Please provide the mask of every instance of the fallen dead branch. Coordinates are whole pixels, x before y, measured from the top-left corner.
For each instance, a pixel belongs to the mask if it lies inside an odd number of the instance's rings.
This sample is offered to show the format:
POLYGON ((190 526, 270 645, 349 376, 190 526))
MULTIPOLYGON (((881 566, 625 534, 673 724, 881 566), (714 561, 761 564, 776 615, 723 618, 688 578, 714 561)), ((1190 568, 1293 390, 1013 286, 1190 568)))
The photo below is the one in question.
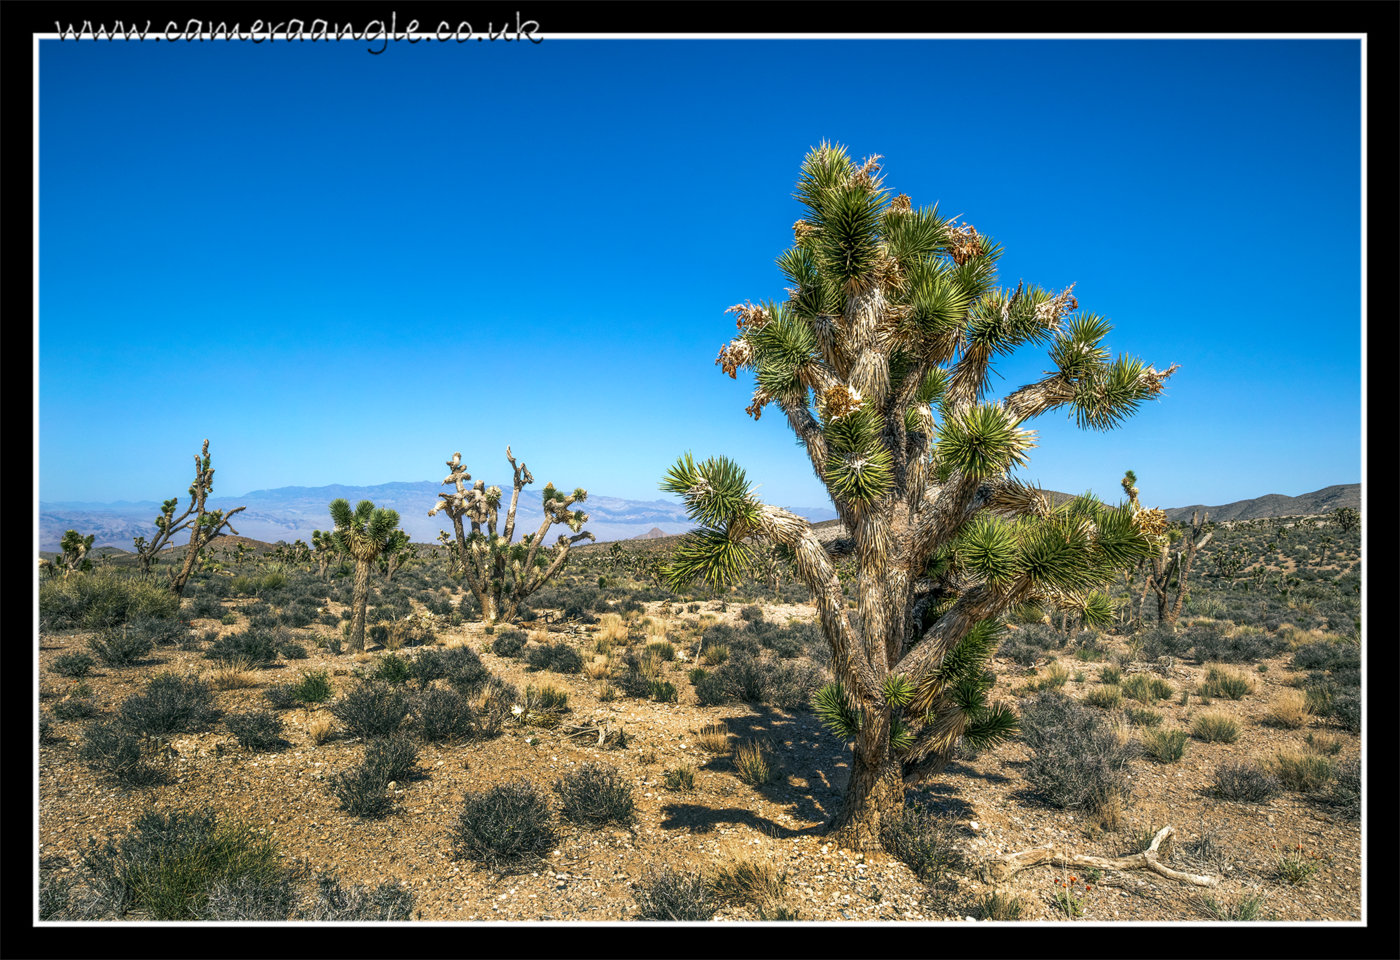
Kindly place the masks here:
POLYGON ((1169 855, 1175 828, 1166 826, 1156 834, 1147 850, 1131 856, 1119 858, 1107 858, 1057 852, 1057 844, 1050 843, 1016 853, 996 855, 984 858, 978 865, 983 882, 1000 883, 1022 870, 1044 863, 1062 867, 1096 868, 1123 871, 1138 869, 1147 869, 1165 878, 1198 886, 1215 887, 1219 882, 1219 878, 1187 873, 1169 868, 1160 862, 1159 857, 1169 855))

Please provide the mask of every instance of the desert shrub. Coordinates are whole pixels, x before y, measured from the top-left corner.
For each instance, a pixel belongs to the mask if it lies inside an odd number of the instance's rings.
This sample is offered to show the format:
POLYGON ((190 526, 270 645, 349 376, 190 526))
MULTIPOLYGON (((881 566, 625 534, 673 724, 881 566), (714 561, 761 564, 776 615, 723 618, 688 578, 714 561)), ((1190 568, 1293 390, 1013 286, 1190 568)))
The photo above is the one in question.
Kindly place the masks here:
POLYGON ((644 655, 652 655, 663 661, 674 661, 676 653, 676 648, 672 643, 665 641, 658 641, 647 644, 643 651, 644 655))
POLYGON ((552 644, 542 644, 529 648, 525 659, 533 670, 548 670, 561 673, 572 674, 581 672, 583 665, 582 655, 568 643, 562 641, 552 644))
POLYGON ((78 697, 68 697, 55 704, 51 709, 53 717, 62 721, 69 721, 88 718, 94 716, 98 710, 91 700, 78 697))
POLYGON ((354 816, 369 819, 385 816, 392 810, 393 800, 387 791, 387 782, 366 764, 363 763, 332 777, 331 790, 339 802, 342 809, 354 816))
POLYGON ((278 648, 278 652, 284 659, 291 660, 307 659, 309 655, 305 646, 290 639, 282 639, 279 644, 278 648))
POLYGON ((164 781, 163 771, 145 762, 138 737, 116 721, 91 723, 87 728, 79 754, 89 767, 129 787, 141 787, 164 781))
POLYGON ((208 684, 198 679, 181 677, 171 673, 161 673, 152 678, 148 684, 145 693, 130 696, 119 706, 118 719, 124 728, 134 734, 161 737, 176 733, 207 728, 220 714, 212 705, 212 693, 208 684))
POLYGON ((261 883, 274 883, 286 874, 275 845, 257 836, 249 827, 220 824, 215 813, 207 810, 189 812, 173 811, 168 814, 148 810, 136 819, 133 831, 119 843, 108 841, 100 847, 90 838, 82 857, 101 896, 118 916, 136 907, 156 921, 186 921, 204 918, 211 890, 221 881, 231 883, 246 877, 261 883))
POLYGON ((635 807, 632 788, 615 768, 593 764, 584 764, 554 782, 553 790, 560 797, 562 815, 569 821, 588 826, 601 826, 609 823, 627 825, 635 821, 635 807))
POLYGON ((291 695, 296 699, 302 702, 311 704, 324 702, 334 694, 334 688, 325 669, 311 672, 303 671, 301 678, 290 690, 291 695))
POLYGON ((739 612, 740 619, 749 622, 762 622, 764 619, 764 615, 760 606, 756 604, 750 604, 742 607, 739 612))
POLYGON ((708 885, 702 876, 677 874, 668 869, 656 874, 651 874, 639 881, 634 888, 634 897, 638 907, 639 919, 649 921, 709 921, 719 907, 711 897, 708 885))
POLYGON ((1056 807, 1096 811, 1117 800, 1126 801, 1131 796, 1128 765, 1138 752, 1136 743, 1122 741, 1096 713, 1056 693, 1042 692, 1022 710, 1022 734, 1033 753, 1027 769, 1027 780, 1056 807))
POLYGON ((701 705, 716 705, 740 700, 751 703, 761 703, 789 709, 807 704, 824 681, 820 668, 808 661, 769 660, 740 654, 729 659, 694 686, 701 705))
POLYGON ((1279 780, 1249 761, 1226 761, 1218 766, 1215 773, 1214 791, 1217 797, 1227 800, 1249 802, 1263 802, 1278 794, 1282 790, 1279 780))
POLYGON ((384 785, 394 782, 403 782, 414 778, 417 774, 418 748, 413 742, 401 736, 377 737, 368 744, 362 765, 384 785))
POLYGON ((205 658, 227 662, 241 660, 248 661, 255 666, 275 663, 281 638, 269 630, 251 626, 248 630, 240 633, 231 633, 218 638, 205 652, 205 658))
POLYGON ((1361 771, 1359 758, 1352 758, 1337 767, 1329 790, 1316 798, 1319 802, 1333 808, 1333 812, 1343 819, 1359 822, 1361 813, 1361 771))
POLYGON ((318 878, 318 890, 311 904, 299 912, 300 919, 311 921, 348 922, 386 922, 411 920, 415 899, 412 892, 393 881, 384 881, 376 887, 354 885, 346 889, 333 877, 323 876, 318 878))
POLYGON ((1142 673, 1138 673, 1125 678, 1120 685, 1122 692, 1133 699, 1146 703, 1152 703, 1158 700, 1168 698, 1175 692, 1171 686, 1161 678, 1142 673))
MULTIPOLYGON (((1227 663, 1250 663, 1269 656, 1274 652, 1273 645, 1262 636, 1251 632, 1242 632, 1230 637, 1216 632, 1206 632, 1194 641, 1194 655, 1197 660, 1203 662, 1209 661, 1227 663)), ((1200 628, 1191 628, 1193 633, 1200 628)))
POLYGON ((464 798, 463 807, 451 833, 454 854, 498 870, 536 861, 552 844, 554 832, 550 824, 551 812, 546 797, 529 781, 519 777, 481 792, 470 792, 464 798))
POLYGON ((464 695, 477 688, 489 677, 489 673, 477 654, 469 648, 463 646, 444 649, 430 648, 423 650, 412 662, 412 673, 414 681, 422 688, 426 688, 434 679, 443 679, 456 690, 464 695))
POLYGON ((431 742, 460 740, 470 734, 474 718, 474 713, 467 699, 454 688, 443 689, 431 688, 419 692, 412 702, 418 733, 426 740, 431 742))
POLYGON ((154 647, 153 642, 144 632, 125 626, 105 629, 87 640, 88 647, 105 665, 113 667, 123 667, 138 663, 148 655, 154 647))
MULTIPOLYGON (((1132 644, 1137 658, 1145 662, 1153 662, 1163 656, 1181 657, 1190 649, 1194 641, 1190 637, 1188 632, 1179 634, 1174 632, 1170 626, 1159 626, 1139 633, 1133 639, 1132 644)), ((1206 627, 1206 632, 1212 632, 1206 627)))
POLYGON ((49 669, 60 676, 71 678, 80 678, 88 674, 97 661, 94 657, 84 653, 76 652, 57 657, 52 660, 49 669))
POLYGON ((1199 714, 1194 718, 1192 728, 1192 735, 1206 742, 1213 742, 1234 743, 1239 737, 1239 725, 1232 719, 1222 714, 1199 714))
POLYGON ((390 652, 382 655, 377 660, 374 668, 370 675, 373 679, 381 680, 392 685, 403 684, 413 677, 413 669, 411 661, 399 656, 395 653, 390 652))
POLYGON ((114 570, 99 570, 64 578, 46 580, 40 584, 39 597, 41 628, 48 630, 77 628, 100 630, 117 626, 136 616, 172 618, 178 615, 180 599, 161 584, 129 578, 114 570))
POLYGON ((942 880, 949 866, 957 863, 952 823, 929 812, 916 802, 904 808, 899 817, 885 824, 881 836, 885 850, 908 865, 922 881, 935 882, 942 880))
POLYGON ((274 714, 264 711, 230 714, 225 719, 225 725, 243 747, 256 750, 272 749, 287 742, 281 736, 283 729, 283 721, 274 714))
POLYGON ((409 694, 382 681, 366 680, 330 707, 331 714, 353 734, 369 739, 387 736, 398 730, 410 710, 409 694))
POLYGON ((1321 641, 1301 646, 1294 652, 1293 659, 1295 669, 1313 671, 1336 671, 1349 668, 1359 670, 1361 664, 1359 647, 1321 641))
POLYGON ((297 886, 300 874, 290 870, 272 879, 249 876, 217 880, 209 887, 208 900, 198 919, 217 922, 280 922, 293 919, 300 896, 297 886))
POLYGON ((223 604, 219 602, 217 596, 202 592, 193 598, 189 607, 184 613, 191 618, 201 618, 220 619, 227 611, 223 604))
POLYGON ((492 642, 492 652, 498 656, 507 657, 516 657, 525 646, 528 638, 525 631, 515 628, 506 628, 496 635, 492 642))

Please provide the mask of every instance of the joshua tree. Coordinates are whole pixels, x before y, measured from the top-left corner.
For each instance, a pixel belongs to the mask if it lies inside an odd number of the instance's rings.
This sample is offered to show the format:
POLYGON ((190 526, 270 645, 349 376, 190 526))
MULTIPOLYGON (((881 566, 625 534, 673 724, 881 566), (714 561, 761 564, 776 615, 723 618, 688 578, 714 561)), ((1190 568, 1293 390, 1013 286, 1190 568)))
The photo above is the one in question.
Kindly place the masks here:
POLYGON ((333 533, 329 531, 314 530, 312 541, 314 558, 318 565, 318 575, 324 580, 330 563, 340 554, 335 544, 333 533))
POLYGON ((778 405, 831 497, 849 535, 824 549, 806 519, 756 499, 738 466, 723 456, 698 463, 687 453, 669 471, 661 489, 684 496, 691 519, 702 525, 683 540, 670 566, 672 590, 696 579, 733 584, 750 562, 746 541, 761 537, 779 545, 815 596, 836 682, 822 689, 814 704, 824 721, 855 748, 843 806, 828 827, 839 843, 858 849, 878 848, 883 824, 902 810, 905 789, 941 772, 960 739, 985 747, 1011 736, 1019 721, 1010 704, 989 702, 989 661, 999 641, 1002 611, 1028 600, 1077 610, 1090 625, 1111 623, 1113 604, 1101 591, 1121 568, 1152 551, 1130 511, 1079 497, 1053 510, 1043 492, 1007 477, 1035 436, 1019 425, 1046 412, 1068 407, 1081 428, 1110 429, 1161 392, 1169 374, 1125 356, 1111 362, 1101 343, 1111 326, 1097 315, 1078 315, 1070 288, 1056 294, 1020 283, 1013 292, 993 287, 998 249, 986 236, 882 190, 875 157, 854 165, 843 149, 824 144, 806 157, 796 195, 807 211, 794 226, 796 245, 777 259, 791 286, 786 303, 737 306, 739 336, 723 348, 716 363, 733 378, 739 368, 755 371, 756 389, 747 412, 756 419, 770 403, 778 405), (1028 343, 1049 345, 1051 372, 999 401, 983 400, 992 358, 1028 343), (855 556, 857 610, 848 610, 836 567, 841 555, 855 556))
POLYGON ((548 482, 542 494, 544 519, 537 533, 525 535, 520 543, 513 543, 516 510, 521 489, 534 480, 523 461, 517 465, 508 445, 506 455, 514 471, 513 491, 502 536, 497 535, 498 512, 503 494, 498 486, 487 487, 478 479, 469 490, 465 482, 471 480, 458 452, 446 463, 452 471, 442 483, 453 484, 456 490, 442 493, 430 516, 445 510, 454 523, 458 558, 468 585, 482 611, 482 620, 491 624, 513 618, 520 603, 544 585, 563 568, 572 545, 584 539, 597 540, 591 532, 577 533, 589 516, 581 511, 569 511, 571 504, 586 502, 587 492, 580 487, 567 497, 548 482), (571 538, 561 534, 553 547, 541 549, 546 532, 552 524, 565 524, 577 534, 571 538), (471 534, 464 534, 463 516, 471 522, 471 534), (480 530, 483 523, 488 527, 486 535, 480 530))
MULTIPOLYGON (((1128 506, 1140 527, 1149 534, 1154 552, 1146 560, 1151 564, 1151 573, 1144 581, 1138 616, 1149 589, 1157 597, 1158 624, 1175 625, 1189 595, 1188 580, 1191 565, 1197 553, 1213 536, 1213 529, 1207 529, 1208 513, 1197 520, 1197 514, 1193 511, 1189 537, 1174 529, 1168 529, 1166 513, 1159 509, 1143 510, 1138 500, 1137 477, 1130 469, 1121 482, 1129 498, 1128 506), (1185 548, 1177 547, 1174 556, 1169 556, 1172 544, 1183 537, 1187 540, 1185 548), (1174 603, 1168 596, 1171 589, 1176 591, 1174 603)), ((1145 561, 1139 561, 1139 570, 1145 561)))
POLYGON ((197 567, 200 551, 219 535, 226 526, 233 535, 239 535, 231 525, 231 518, 246 507, 233 508, 225 515, 222 510, 209 512, 205 508, 206 499, 212 492, 212 480, 215 470, 210 466, 209 439, 204 439, 202 455, 195 455, 195 478, 188 491, 191 498, 190 507, 177 519, 173 516, 178 504, 178 497, 163 501, 161 515, 154 521, 159 533, 149 545, 143 537, 133 538, 143 572, 148 572, 159 551, 165 547, 176 533, 186 529, 192 530, 181 571, 171 574, 170 589, 177 595, 181 595, 190 575, 197 567))
POLYGON ((88 572, 93 566, 91 559, 87 556, 95 539, 95 533, 84 537, 75 530, 67 530, 60 542, 61 554, 54 563, 50 564, 49 569, 61 569, 65 578, 74 571, 88 572))
POLYGON ((1347 533, 1361 524, 1360 512, 1352 508, 1342 507, 1333 511, 1332 518, 1333 522, 1338 525, 1343 533, 1347 533))
POLYGON ((394 541, 389 545, 381 555, 378 562, 380 571, 386 582, 392 580, 397 571, 407 563, 415 558, 415 552, 410 543, 410 535, 406 532, 401 530, 396 532, 394 541))
POLYGON ((356 652, 363 651, 370 568, 382 553, 397 543, 398 535, 399 514, 391 509, 376 509, 371 501, 363 500, 358 503, 353 514, 346 498, 337 498, 329 503, 329 511, 336 528, 331 535, 335 549, 355 560, 355 579, 352 598, 352 615, 349 649, 356 652))

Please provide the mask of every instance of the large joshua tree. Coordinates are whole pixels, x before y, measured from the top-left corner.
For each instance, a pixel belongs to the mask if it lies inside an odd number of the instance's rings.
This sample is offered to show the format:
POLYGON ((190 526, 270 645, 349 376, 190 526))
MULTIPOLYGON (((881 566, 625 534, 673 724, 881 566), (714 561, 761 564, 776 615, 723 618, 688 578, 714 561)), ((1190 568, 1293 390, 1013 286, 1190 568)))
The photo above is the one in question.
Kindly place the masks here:
POLYGON ((355 578, 352 599, 352 615, 349 647, 352 651, 363 652, 370 569, 381 554, 399 542, 399 514, 392 509, 376 508, 370 500, 361 500, 353 512, 345 498, 337 498, 329 503, 329 511, 336 528, 331 535, 334 548, 356 561, 355 578))
POLYGON ((506 455, 514 471, 513 490, 502 535, 496 531, 503 491, 497 486, 486 487, 483 480, 476 480, 470 489, 465 484, 472 479, 457 451, 447 463, 451 471, 442 484, 453 484, 454 490, 442 492, 429 517, 445 510, 453 522, 458 559, 468 585, 482 612, 482 619, 489 624, 513 619, 521 602, 545 584, 565 566, 571 546, 583 539, 597 540, 590 531, 577 532, 589 518, 582 510, 569 510, 573 504, 586 502, 587 491, 578 487, 568 496, 547 483, 542 495, 544 518, 537 532, 525 535, 520 543, 513 543, 517 505, 522 488, 535 481, 523 461, 517 464, 508 445, 506 455), (548 528, 556 523, 566 525, 577 535, 570 537, 561 534, 553 547, 542 547, 548 528), (464 533, 463 517, 471 523, 471 534, 464 533))
POLYGON ((754 371, 756 386, 748 412, 756 420, 770 403, 782 410, 841 517, 848 535, 825 548, 804 518, 757 500, 738 465, 721 456, 700 463, 687 453, 669 470, 661 488, 684 496, 691 519, 701 525, 678 546, 669 573, 674 590, 698 579, 717 585, 734 581, 751 561, 747 542, 760 538, 779 547, 814 594, 836 681, 821 690, 813 703, 824 722, 855 747, 844 803, 828 828, 839 843, 859 850, 879 847, 882 825, 902 810, 905 788, 941 772, 960 738, 981 748, 1013 736, 1019 720, 1009 704, 991 701, 989 662, 999 641, 1002 613, 1017 603, 1042 601, 1077 611, 1089 625, 1111 623, 1113 604, 1102 591, 1120 570, 1154 551, 1129 509, 1109 507, 1086 495, 1053 509, 1044 493, 1007 476, 1025 462, 1034 434, 1020 425, 1050 411, 1066 407, 1081 428, 1110 429, 1162 390, 1175 365, 1162 372, 1127 356, 1111 361, 1101 344, 1111 325, 1096 315, 1079 313, 1070 288, 1057 293, 1019 283, 1013 292, 994 286, 999 249, 988 237, 883 189, 876 156, 855 165, 842 147, 824 144, 806 157, 796 194, 807 212, 794 226, 795 245, 776 261, 791 285, 786 303, 736 306, 739 332, 715 361, 733 378, 739 369, 754 371), (993 359, 1026 344, 1047 345, 1052 368, 1044 377, 996 401, 984 397, 993 359), (848 610, 836 569, 839 558, 853 555, 857 566, 857 609, 848 610))

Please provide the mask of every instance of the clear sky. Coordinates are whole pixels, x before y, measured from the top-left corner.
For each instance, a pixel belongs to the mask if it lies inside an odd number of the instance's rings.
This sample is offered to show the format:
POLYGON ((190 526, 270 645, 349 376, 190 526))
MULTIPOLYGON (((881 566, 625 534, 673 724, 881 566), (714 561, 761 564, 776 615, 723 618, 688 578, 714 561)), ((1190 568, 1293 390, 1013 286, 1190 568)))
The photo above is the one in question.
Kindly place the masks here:
MULTIPOLYGON (((272 487, 441 480, 453 450, 486 482, 508 483, 507 443, 543 483, 638 501, 663 498, 657 484, 680 453, 737 459, 767 503, 823 507, 827 496, 775 408, 756 423, 745 415, 753 378, 728 379, 713 362, 735 328, 729 305, 786 296, 777 258, 803 208, 791 196, 805 152, 826 138, 857 157, 882 154, 887 187, 967 221, 1004 246, 1000 282, 1074 288, 1081 306, 1116 324, 1104 345, 1157 365, 1182 364, 1163 396, 1111 433, 1078 432, 1061 412, 1028 423, 1041 437, 1022 476, 1051 489, 1118 499, 1124 469, 1136 470, 1145 505, 1219 504, 1275 493, 1292 496, 1361 479, 1361 41, 1348 39, 560 40, 539 43, 397 43, 376 57, 361 43, 42 43, 39 62, 38 498, 45 501, 184 500, 201 440, 210 438, 218 497, 272 487), (858 83, 821 63, 868 63, 858 83)), ((1028 348, 997 366, 996 398, 1034 379, 1049 365, 1043 350, 1028 348)))

